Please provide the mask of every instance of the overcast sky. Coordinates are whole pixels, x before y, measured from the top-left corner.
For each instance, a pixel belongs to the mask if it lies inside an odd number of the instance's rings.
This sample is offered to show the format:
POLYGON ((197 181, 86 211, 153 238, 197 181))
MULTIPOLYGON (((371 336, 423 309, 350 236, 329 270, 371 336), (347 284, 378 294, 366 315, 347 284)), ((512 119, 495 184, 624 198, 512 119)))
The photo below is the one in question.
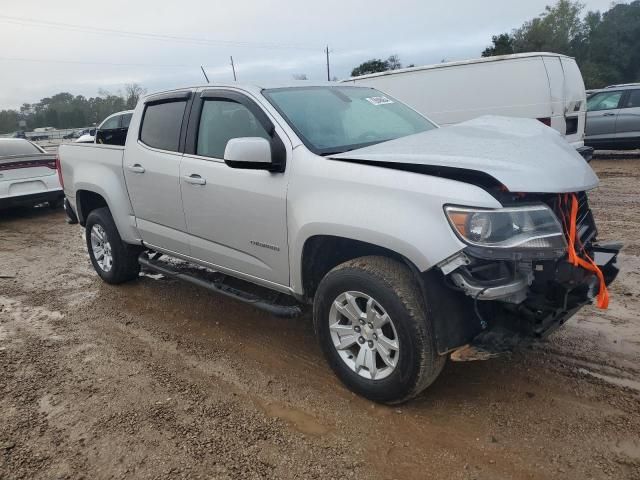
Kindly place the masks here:
MULTIPOLYGON (((478 57, 494 34, 508 31, 540 13, 551 0, 460 0, 456 1, 424 0, 365 1, 361 0, 230 0, 111 0, 104 2, 65 0, 0 0, 0 108, 15 108, 62 91, 94 97, 100 88, 115 93, 126 83, 139 82, 150 92, 167 88, 205 83, 199 65, 204 65, 212 82, 233 80, 229 57, 233 54, 239 81, 291 80, 293 74, 305 73, 311 80, 326 80, 324 46, 330 45, 331 75, 346 78, 353 67, 372 57, 385 58, 394 53, 399 55, 403 64, 424 64, 478 57), (113 32, 140 32, 141 37, 113 32)), ((583 0, 589 10, 607 10, 611 0, 583 0)))

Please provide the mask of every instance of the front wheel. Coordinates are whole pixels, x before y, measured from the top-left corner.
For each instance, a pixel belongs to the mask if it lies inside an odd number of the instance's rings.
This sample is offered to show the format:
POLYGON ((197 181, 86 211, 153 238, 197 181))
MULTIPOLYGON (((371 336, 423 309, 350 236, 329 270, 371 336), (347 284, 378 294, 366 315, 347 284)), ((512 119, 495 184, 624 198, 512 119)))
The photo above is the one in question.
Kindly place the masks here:
POLYGON ((317 290, 314 303, 314 325, 325 356, 337 376, 353 391, 373 401, 393 404, 405 401, 419 394, 435 380, 444 366, 446 358, 437 354, 431 321, 427 318, 424 303, 419 286, 408 267, 390 258, 372 256, 358 258, 337 266, 324 277, 317 290))
POLYGON ((88 216, 85 225, 86 231, 86 241, 91 263, 98 274, 106 283, 117 284, 137 278, 140 270, 138 258, 141 248, 124 243, 121 239, 115 224, 108 208, 104 207, 93 210, 88 216))

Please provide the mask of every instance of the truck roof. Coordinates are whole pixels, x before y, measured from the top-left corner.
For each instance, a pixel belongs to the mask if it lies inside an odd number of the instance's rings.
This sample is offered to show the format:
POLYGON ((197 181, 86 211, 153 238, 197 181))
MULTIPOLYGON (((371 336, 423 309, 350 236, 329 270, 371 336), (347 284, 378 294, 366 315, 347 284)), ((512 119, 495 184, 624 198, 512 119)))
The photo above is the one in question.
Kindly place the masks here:
POLYGON ((531 52, 524 53, 486 57, 457 61, 446 62, 435 64, 404 68, 369 74, 348 78, 340 81, 345 82, 349 81, 395 74, 450 67, 455 66, 467 65, 481 63, 505 61, 524 58, 537 57, 551 57, 572 58, 565 55, 549 52, 531 52))
MULTIPOLYGON (((262 82, 258 83, 246 82, 214 82, 207 84, 194 85, 162 91, 154 92, 143 97, 145 99, 173 92, 181 92, 186 90, 190 90, 202 88, 235 88, 255 93, 259 93, 263 90, 267 89, 284 88, 295 88, 328 86, 333 87, 345 87, 346 85, 336 82, 321 82, 302 80, 295 80, 287 82, 262 82)), ((364 86, 361 88, 369 88, 364 86)))

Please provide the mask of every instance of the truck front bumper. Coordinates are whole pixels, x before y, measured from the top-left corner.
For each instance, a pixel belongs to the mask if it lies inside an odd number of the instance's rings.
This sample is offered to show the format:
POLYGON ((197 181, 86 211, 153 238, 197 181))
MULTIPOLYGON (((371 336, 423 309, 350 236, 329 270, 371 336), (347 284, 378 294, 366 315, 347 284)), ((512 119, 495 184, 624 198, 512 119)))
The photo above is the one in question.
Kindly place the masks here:
MULTIPOLYGON (((570 264, 565 260, 539 262, 533 273, 534 279, 527 291, 523 301, 516 303, 497 301, 474 302, 475 319, 471 323, 476 325, 473 333, 469 335, 469 342, 453 351, 451 356, 452 360, 461 361, 487 359, 513 350, 518 347, 546 337, 561 326, 584 306, 592 302, 599 287, 598 278, 593 274, 570 264)), ((593 244, 591 249, 594 262, 601 269, 606 286, 611 284, 618 274, 617 257, 622 245, 618 243, 593 244)))

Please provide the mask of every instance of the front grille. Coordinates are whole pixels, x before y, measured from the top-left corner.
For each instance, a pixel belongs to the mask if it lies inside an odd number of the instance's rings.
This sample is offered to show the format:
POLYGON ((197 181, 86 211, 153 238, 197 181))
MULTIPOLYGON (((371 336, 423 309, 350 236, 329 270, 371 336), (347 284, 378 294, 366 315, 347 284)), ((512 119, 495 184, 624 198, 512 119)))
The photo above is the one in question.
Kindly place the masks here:
MULTIPOLYGON (((583 192, 576 193, 578 204, 578 210, 576 222, 576 235, 580 245, 587 247, 590 243, 596 239, 597 235, 597 230, 592 212, 589 206, 587 194, 583 192)), ((560 194, 547 202, 563 225, 566 234, 568 235, 568 220, 570 217, 570 203, 562 204, 560 194), (563 218, 567 220, 563 223, 563 218)))

